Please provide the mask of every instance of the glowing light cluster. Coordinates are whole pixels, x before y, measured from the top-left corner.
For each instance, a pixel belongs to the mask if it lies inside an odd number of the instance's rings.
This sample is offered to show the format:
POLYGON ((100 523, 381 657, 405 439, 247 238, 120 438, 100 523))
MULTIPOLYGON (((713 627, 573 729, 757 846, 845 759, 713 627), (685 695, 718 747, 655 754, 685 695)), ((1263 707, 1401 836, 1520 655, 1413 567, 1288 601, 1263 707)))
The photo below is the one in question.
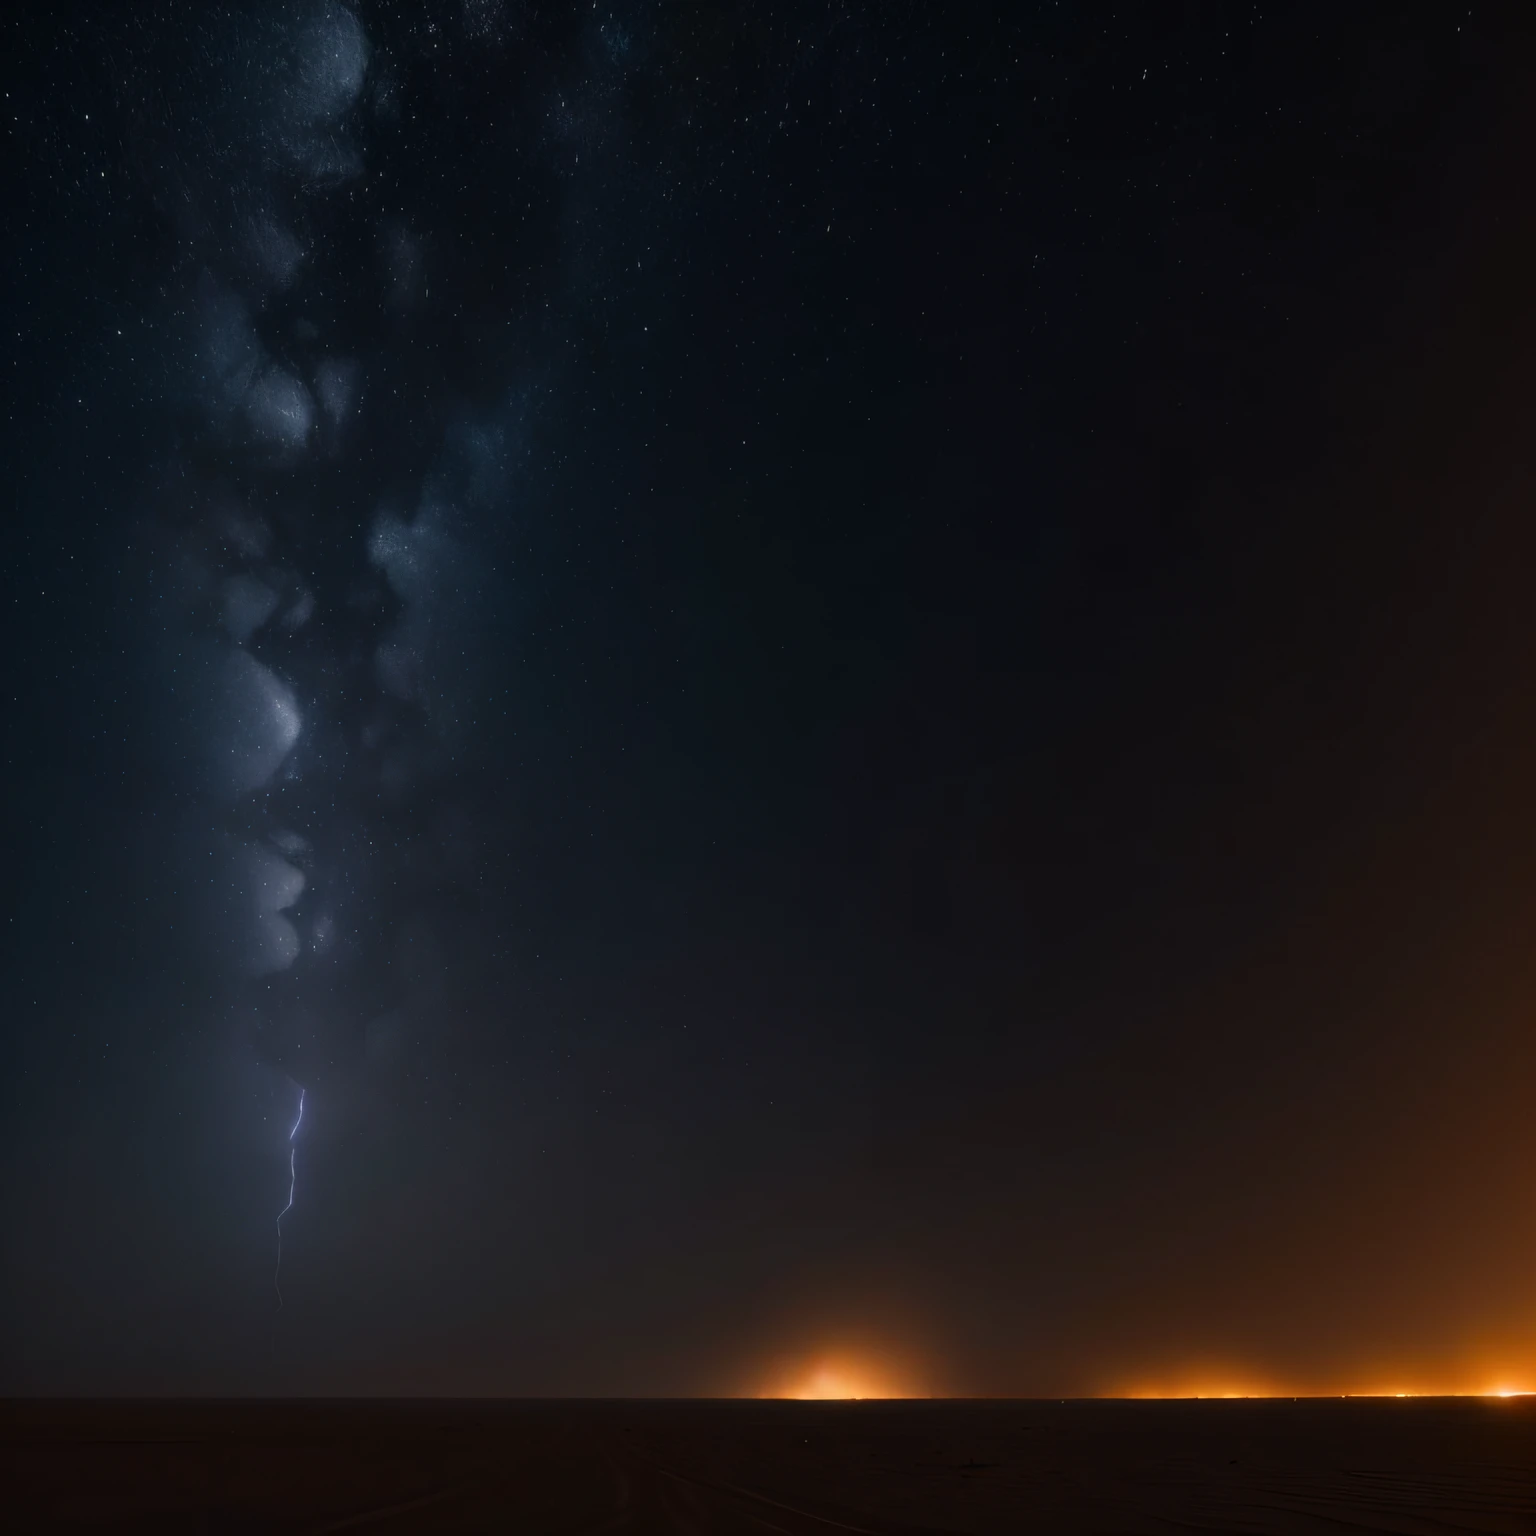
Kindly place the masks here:
POLYGON ((1507 1399, 1536 1396, 1532 1388, 1505 1385, 1487 1386, 1421 1384, 1410 1388, 1370 1385, 1357 1390, 1342 1391, 1336 1386, 1320 1386, 1315 1383, 1287 1387, 1271 1383, 1244 1382, 1240 1380, 1207 1380, 1139 1385, 1128 1389, 1114 1390, 1102 1395, 1144 1400, 1229 1400, 1255 1398, 1277 1399, 1318 1398, 1412 1399, 1424 1397, 1507 1399))
POLYGON ((818 1368, 788 1395, 798 1400, 847 1400, 880 1397, 887 1395, 861 1376, 837 1366, 824 1366, 818 1368))
POLYGON ((839 1353, 815 1358, 809 1363, 800 1363, 783 1370, 767 1388, 754 1394, 763 1397, 802 1401, 842 1401, 904 1398, 925 1395, 916 1391, 885 1364, 854 1355, 839 1353))

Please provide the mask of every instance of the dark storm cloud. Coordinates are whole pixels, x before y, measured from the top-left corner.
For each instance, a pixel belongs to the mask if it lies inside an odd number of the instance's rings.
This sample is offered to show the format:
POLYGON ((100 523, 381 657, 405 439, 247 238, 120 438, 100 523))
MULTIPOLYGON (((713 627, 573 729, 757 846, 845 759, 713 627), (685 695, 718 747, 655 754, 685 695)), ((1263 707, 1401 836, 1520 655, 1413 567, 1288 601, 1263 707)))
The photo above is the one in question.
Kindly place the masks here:
MULTIPOLYGON (((132 413, 140 471, 116 550, 115 637, 124 649, 124 767, 140 776, 133 879, 119 901, 142 912, 135 1022, 111 1030, 113 1049, 172 1103, 168 1124, 184 1126, 188 1103, 222 1102, 229 1125, 202 1131, 232 1159, 227 1196, 244 1210, 240 1286, 269 1284, 273 1218, 287 1196, 296 1090, 309 1090, 300 1159, 312 1190, 285 1219, 287 1300, 302 1295, 303 1226, 327 1179, 365 1179, 365 1205, 414 1193, 420 1159, 399 1154, 425 1114, 456 1118, 455 1070, 493 1053, 504 1058, 473 992, 527 936, 528 883, 507 857, 521 803, 517 645, 531 603, 513 553, 528 532, 530 435, 557 405, 573 331, 606 273, 602 231, 582 233, 581 291, 572 288, 569 198, 598 199, 625 102, 616 88, 636 55, 605 40, 614 18, 581 18, 530 39, 516 9, 479 5, 429 23, 328 3, 217 8, 128 26, 121 51, 138 104, 126 117, 129 157, 152 229, 112 334, 132 337, 134 380, 117 398, 132 413), (482 145, 457 143, 459 121, 433 97, 468 76, 506 122, 482 145), (491 241, 479 230, 488 210, 505 228, 491 241)), ((484 1158, 468 1157, 458 1177, 484 1180, 484 1158)), ((138 1185, 135 1199, 176 1181, 138 1185)))
MULTIPOLYGON (((492 592, 517 512, 516 466, 530 390, 550 367, 555 335, 459 378, 428 365, 429 334, 449 304, 467 330, 505 322, 530 335, 516 296, 464 313, 432 209, 354 190, 387 181, 415 130, 400 118, 400 77, 416 66, 409 49, 510 37, 510 19, 498 7, 469 6, 459 35, 405 33, 381 51, 357 12, 336 4, 212 14, 200 27, 209 60, 162 127, 156 191, 181 233, 174 265, 157 277, 163 299, 144 298, 165 338, 165 436, 177 444, 147 500, 163 739, 208 806, 203 848, 182 848, 182 875, 212 869, 229 891, 195 926, 225 928, 209 952, 234 957, 233 970, 262 978, 253 999, 262 1054, 300 1082, 347 1069, 390 1030, 372 1020, 392 986, 400 925, 421 925, 454 878, 473 879, 474 860, 437 847, 454 797, 445 777, 485 723, 491 690, 485 643, 512 623, 492 592), (409 448, 381 453, 381 435, 408 422, 409 448)), ((590 25, 559 85, 531 72, 539 129, 504 152, 497 173, 537 178, 555 163, 568 178, 612 131, 631 34, 608 16, 590 25)), ((536 256, 546 268, 562 260, 559 240, 536 256)))

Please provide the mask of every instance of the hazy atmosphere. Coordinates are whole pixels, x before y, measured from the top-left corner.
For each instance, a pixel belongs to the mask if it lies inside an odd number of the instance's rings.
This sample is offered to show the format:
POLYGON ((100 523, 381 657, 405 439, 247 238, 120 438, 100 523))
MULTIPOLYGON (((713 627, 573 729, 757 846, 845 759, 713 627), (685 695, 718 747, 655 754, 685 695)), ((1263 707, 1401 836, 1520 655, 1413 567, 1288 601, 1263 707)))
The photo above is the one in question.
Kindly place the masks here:
POLYGON ((1536 1391, 1536 664, 1530 21, 1482 5, 917 4, 160 3, 21 8, 0 22, 4 155, 5 1002, 0 1008, 0 1394, 902 1396, 1536 1391))

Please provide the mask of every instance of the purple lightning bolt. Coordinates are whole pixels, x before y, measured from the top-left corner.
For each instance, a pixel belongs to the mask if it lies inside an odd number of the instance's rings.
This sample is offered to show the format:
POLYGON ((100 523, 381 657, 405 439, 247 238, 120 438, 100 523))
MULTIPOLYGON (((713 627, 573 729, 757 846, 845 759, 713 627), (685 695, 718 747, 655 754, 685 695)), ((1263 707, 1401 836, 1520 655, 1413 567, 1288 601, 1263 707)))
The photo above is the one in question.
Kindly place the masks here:
POLYGON ((290 1189, 287 1203, 277 1217, 277 1257, 274 1272, 274 1287, 279 1307, 283 1305, 279 1281, 281 1262, 281 1225, 282 1219, 292 1207, 294 1200, 296 1147, 292 1146, 302 1121, 306 1090, 301 1087, 296 1120, 289 1136, 290 1146, 290 1189))

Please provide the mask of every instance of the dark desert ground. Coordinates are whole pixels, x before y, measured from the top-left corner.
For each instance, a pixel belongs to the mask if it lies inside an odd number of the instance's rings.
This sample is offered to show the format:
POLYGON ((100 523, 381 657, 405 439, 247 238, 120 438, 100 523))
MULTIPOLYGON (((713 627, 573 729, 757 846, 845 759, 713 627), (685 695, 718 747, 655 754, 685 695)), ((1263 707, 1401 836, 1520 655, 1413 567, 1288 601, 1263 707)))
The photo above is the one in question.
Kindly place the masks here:
POLYGON ((1273 1399, 1230 1401, 908 1401, 809 1403, 768 1401, 118 1401, 9 1402, 3 1410, 3 1474, 13 1529, 280 1531, 816 1532, 1529 1532, 1536 1529, 1536 1401, 1484 1399, 1273 1399))

